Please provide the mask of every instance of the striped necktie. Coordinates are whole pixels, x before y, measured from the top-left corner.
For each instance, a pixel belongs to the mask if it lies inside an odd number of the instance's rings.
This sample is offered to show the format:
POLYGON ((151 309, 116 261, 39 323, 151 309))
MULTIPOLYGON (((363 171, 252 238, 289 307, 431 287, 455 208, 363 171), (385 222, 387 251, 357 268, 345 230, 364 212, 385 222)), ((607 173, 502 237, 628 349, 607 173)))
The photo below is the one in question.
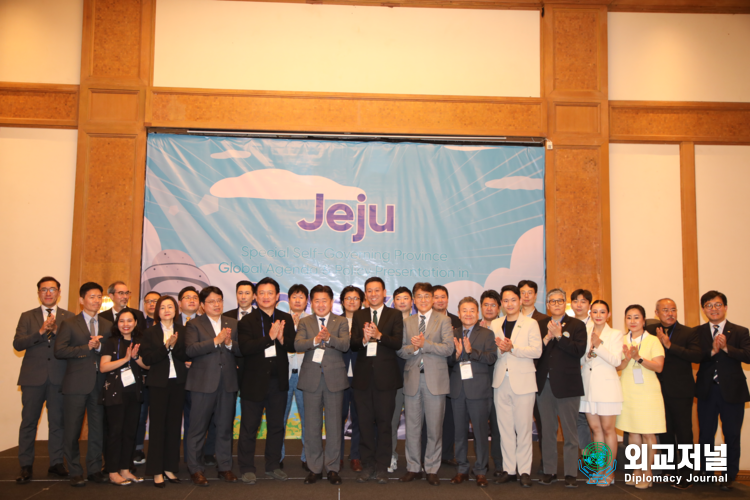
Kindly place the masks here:
MULTIPOLYGON (((715 368, 713 377, 713 381, 717 384, 719 384, 718 375, 718 367, 717 369, 718 364, 715 364, 715 368)), ((719 325, 713 325, 714 330, 712 335, 714 340, 715 340, 716 336, 718 335, 719 325)))

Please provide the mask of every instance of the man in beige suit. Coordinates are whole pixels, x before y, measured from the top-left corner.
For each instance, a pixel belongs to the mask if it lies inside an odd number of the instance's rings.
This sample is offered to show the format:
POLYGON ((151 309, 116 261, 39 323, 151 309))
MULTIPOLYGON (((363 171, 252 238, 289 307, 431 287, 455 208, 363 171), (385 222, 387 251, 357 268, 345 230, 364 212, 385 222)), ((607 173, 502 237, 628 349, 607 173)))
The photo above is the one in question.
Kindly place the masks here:
POLYGON ((426 422, 427 440, 424 463, 428 484, 439 485, 440 481, 437 475, 441 463, 442 451, 442 431, 445 408, 445 397, 450 391, 450 378, 447 359, 454 351, 453 332, 451 321, 447 316, 432 310, 433 302, 433 287, 428 283, 416 283, 413 288, 413 298, 418 312, 405 320, 404 325, 403 346, 398 352, 399 356, 407 360, 404 372, 404 388, 406 423, 406 447, 407 473, 399 480, 406 482, 421 478, 421 439, 423 420, 426 422))
POLYGON ((498 359, 495 364, 493 377, 494 401, 497 410, 502 449, 504 474, 494 482, 500 484, 516 480, 518 472, 522 487, 531 487, 530 473, 532 458, 532 432, 533 410, 537 388, 534 361, 542 355, 542 340, 538 322, 520 313, 520 291, 515 285, 506 285, 501 290, 501 299, 507 315, 493 321, 491 327, 495 334, 495 341, 498 348, 498 359))

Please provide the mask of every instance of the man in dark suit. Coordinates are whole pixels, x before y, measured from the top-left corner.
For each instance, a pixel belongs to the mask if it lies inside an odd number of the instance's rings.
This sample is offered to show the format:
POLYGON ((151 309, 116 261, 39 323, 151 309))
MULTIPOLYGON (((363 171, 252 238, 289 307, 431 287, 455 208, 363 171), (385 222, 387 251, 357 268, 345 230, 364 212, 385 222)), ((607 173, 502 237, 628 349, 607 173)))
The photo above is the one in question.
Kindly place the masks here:
POLYGON ((146 328, 150 328, 154 323, 154 319, 155 307, 158 300, 161 296, 158 292, 152 291, 145 295, 143 300, 144 306, 144 312, 146 324, 146 328))
POLYGON ((357 362, 354 368, 352 387, 360 425, 361 440, 360 448, 364 470, 357 476, 357 482, 363 483, 374 477, 381 484, 388 483, 387 468, 391 460, 392 436, 391 422, 395 406, 396 390, 404 385, 398 366, 397 351, 402 347, 403 331, 403 320, 401 312, 384 306, 386 291, 384 281, 378 277, 369 277, 365 283, 365 294, 370 307, 355 312, 353 316, 351 340, 351 349, 357 352, 357 362))
MULTIPOLYGON (((445 412, 443 420, 442 437, 442 464, 457 466, 454 449, 455 445, 454 441, 455 431, 453 416, 452 405, 450 397, 445 397, 445 412)), ((452 328, 461 328, 461 323, 459 317, 447 311, 449 300, 449 293, 447 289, 444 285, 434 285, 433 310, 442 314, 447 315, 451 322, 452 328)), ((422 426, 422 458, 425 454, 427 438, 426 425, 422 426)))
MULTIPOLYGON (((664 347, 665 357, 663 368, 657 375, 660 382, 665 408, 667 432, 659 435, 659 444, 670 444, 674 446, 676 460, 680 461, 680 453, 677 444, 693 444, 692 409, 695 392, 695 382, 691 363, 699 363, 701 359, 701 352, 696 330, 681 324, 677 321, 677 306, 673 300, 666 298, 657 301, 655 313, 660 322, 646 327, 649 333, 658 337, 664 347)), ((688 481, 689 469, 683 468, 674 472, 683 476, 682 480, 671 485, 678 489, 686 489, 691 485, 688 481)))
POLYGON ((342 411, 344 391, 349 387, 346 364, 342 355, 350 349, 349 327, 346 319, 331 313, 333 302, 333 291, 329 286, 317 285, 310 292, 311 305, 313 314, 299 320, 295 342, 295 350, 304 354, 298 386, 303 393, 306 409, 305 416, 307 432, 303 437, 307 451, 307 461, 310 471, 305 480, 305 484, 311 484, 322 478, 323 469, 327 469, 327 478, 331 484, 338 485, 342 482, 339 474, 340 468, 340 450, 342 435, 342 411), (323 449, 322 428, 324 420, 326 437, 325 454, 323 449))
POLYGON ((204 474, 205 466, 201 459, 205 437, 213 414, 216 422, 216 452, 218 476, 226 482, 236 482, 237 478, 232 471, 232 438, 238 383, 235 357, 240 356, 236 320, 222 316, 223 306, 223 293, 218 287, 209 286, 200 290, 199 299, 206 313, 187 323, 185 339, 186 353, 192 360, 186 383, 186 389, 191 391, 192 402, 191 423, 186 445, 188 469, 195 485, 208 487, 208 482, 204 474))
MULTIPOLYGON (((481 319, 478 325, 491 330, 492 321, 498 318, 501 310, 501 298, 497 291, 490 289, 484 291, 481 295, 479 300, 481 319)), ((490 448, 490 453, 495 469, 493 473, 493 477, 501 477, 503 474, 501 442, 496 410, 493 397, 491 399, 490 422, 490 433, 491 437, 490 448)))
MULTIPOLYGON (((344 392, 342 414, 342 436, 340 464, 343 466, 345 452, 344 448, 343 429, 345 421, 350 418, 349 428, 351 437, 350 442, 350 467, 355 472, 362 472, 360 453, 360 439, 359 420, 353 398, 353 391, 351 387, 353 380, 353 372, 356 365, 357 353, 350 349, 342 355, 347 371, 349 386, 344 392)), ((340 295, 340 300, 343 310, 343 317, 347 320, 350 340, 354 313, 360 310, 365 297, 363 291, 358 287, 350 285, 343 289, 340 295)))
POLYGON ((265 277, 256 284, 256 301, 258 308, 240 320, 239 335, 240 348, 244 356, 244 370, 240 393, 241 413, 240 432, 238 446, 238 459, 242 481, 248 484, 256 484, 255 454, 257 433, 261 423, 264 409, 266 413, 267 433, 265 451, 265 474, 277 480, 285 481, 288 477, 280 466, 285 427, 284 416, 289 385, 287 352, 294 352, 295 330, 292 316, 276 308, 280 293, 280 286, 273 278, 265 277))
POLYGON ((247 280, 243 280, 236 283, 236 296, 238 308, 223 312, 224 316, 230 317, 240 322, 240 320, 253 311, 252 304, 254 300, 255 290, 255 285, 251 282, 247 280))
MULTIPOLYGON (((120 311, 128 306, 131 293, 128 286, 123 281, 117 281, 109 285, 107 292, 113 303, 113 307, 101 313, 100 317, 114 324, 120 311)), ((135 313, 138 327, 143 333, 148 327, 146 320, 142 312, 136 309, 131 309, 135 313)))
POLYGON ((37 283, 38 295, 41 306, 21 314, 12 345, 16 351, 26 351, 24 356, 18 381, 22 391, 22 420, 19 432, 19 449, 18 454, 21 471, 16 483, 25 484, 31 480, 35 451, 34 447, 38 424, 44 403, 46 403, 49 429, 49 440, 48 445, 50 466, 48 472, 59 477, 67 477, 68 473, 64 466, 63 443, 63 397, 61 391, 61 385, 66 366, 65 361, 56 359, 53 353, 58 329, 63 321, 73 317, 73 314, 57 306, 60 295, 60 284, 54 277, 44 277, 37 283))
POLYGON ((71 486, 85 486, 80 460, 79 439, 85 413, 88 421, 88 444, 86 460, 88 480, 99 483, 108 481, 108 477, 101 472, 102 466, 104 411, 100 404, 100 392, 104 383, 105 376, 100 371, 101 346, 110 338, 112 323, 97 315, 102 303, 103 288, 96 283, 86 282, 79 289, 79 302, 82 309, 81 313, 61 323, 54 348, 54 354, 57 359, 66 360, 65 374, 62 381, 64 432, 64 455, 70 469, 71 486))
POLYGON ((456 425, 456 455, 458 462, 457 475, 451 480, 451 484, 459 484, 469 479, 468 444, 468 433, 470 420, 474 428, 474 443, 477 460, 473 470, 477 478, 477 486, 487 487, 488 483, 486 478, 489 458, 488 445, 489 426, 488 422, 493 394, 492 387, 492 367, 498 358, 494 332, 478 325, 478 315, 479 305, 473 297, 466 297, 459 302, 458 311, 463 327, 454 329, 454 337, 455 353, 447 359, 451 368, 450 381, 450 395, 453 400, 454 421, 456 425))
POLYGON ((713 444, 719 417, 721 418, 724 441, 727 447, 727 471, 720 486, 723 491, 733 491, 732 484, 739 470, 741 446, 741 432, 746 402, 750 401, 750 395, 741 363, 750 363, 750 334, 748 328, 733 324, 726 319, 727 309, 727 297, 722 293, 712 290, 701 296, 701 305, 709 322, 698 327, 697 332, 702 354, 696 382, 696 394, 698 401, 699 440, 704 473, 706 469, 706 460, 702 450, 713 444))
POLYGON ((562 289, 553 289, 547 295, 547 307, 551 314, 551 318, 547 325, 547 332, 543 339, 543 352, 536 364, 537 392, 537 400, 542 422, 545 432, 542 443, 542 451, 544 475, 539 484, 548 485, 557 480, 558 461, 557 442, 557 421, 559 416, 564 438, 564 464, 565 486, 571 488, 577 487, 578 449, 577 421, 580 403, 580 397, 584 395, 580 359, 584 355, 587 343, 587 332, 583 322, 565 314, 566 294, 562 289))

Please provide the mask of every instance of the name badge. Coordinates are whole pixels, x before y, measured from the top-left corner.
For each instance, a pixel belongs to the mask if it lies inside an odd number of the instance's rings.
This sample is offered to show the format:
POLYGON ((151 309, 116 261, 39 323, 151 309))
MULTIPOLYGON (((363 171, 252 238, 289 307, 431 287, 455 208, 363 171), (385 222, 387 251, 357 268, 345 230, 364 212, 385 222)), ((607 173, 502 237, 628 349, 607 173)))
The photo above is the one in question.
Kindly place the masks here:
POLYGON ((135 378, 130 367, 126 367, 121 369, 120 373, 123 387, 127 387, 131 385, 135 384, 135 378))
POLYGON ((465 361, 460 363, 460 369, 462 381, 463 380, 473 379, 473 374, 472 370, 471 363, 470 361, 465 361))
POLYGON ((634 368, 633 371, 634 382, 637 384, 644 384, 643 372, 641 368, 634 368))
POLYGON ((367 355, 368 357, 372 357, 376 356, 377 352, 377 342, 371 342, 367 344, 367 355))
POLYGON ((317 348, 318 349, 314 349, 313 362, 317 363, 321 363, 323 359, 325 351, 325 349, 317 348))
POLYGON ((273 345, 265 349, 265 357, 267 358, 272 357, 276 357, 276 349, 275 342, 273 345))

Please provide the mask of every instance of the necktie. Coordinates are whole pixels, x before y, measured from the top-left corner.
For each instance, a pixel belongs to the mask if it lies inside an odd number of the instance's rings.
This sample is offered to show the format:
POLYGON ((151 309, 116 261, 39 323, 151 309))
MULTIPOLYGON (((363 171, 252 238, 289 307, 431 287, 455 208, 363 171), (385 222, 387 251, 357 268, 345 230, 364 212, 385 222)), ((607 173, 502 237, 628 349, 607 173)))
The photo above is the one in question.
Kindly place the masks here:
POLYGON ((375 310, 373 310, 373 322, 377 327, 378 323, 378 318, 377 311, 375 310))
MULTIPOLYGON (((424 315, 420 315, 420 319, 419 330, 420 335, 424 335, 426 328, 425 322, 426 316, 424 315)), ((420 372, 423 372, 424 368, 424 364, 422 356, 420 354, 420 365, 419 363, 420 372)))
POLYGON ((90 335, 92 336, 96 336, 97 335, 96 330, 96 320, 93 318, 91 318, 89 324, 90 335))
MULTIPOLYGON (((321 323, 320 330, 322 330, 325 326, 325 322, 326 318, 319 318, 319 319, 321 323)), ((322 347, 326 346, 325 345, 325 341, 322 341, 321 344, 322 347)))
POLYGON ((241 316, 241 318, 240 319, 244 318, 248 313, 248 311, 244 311, 244 310, 240 312, 241 316))
MULTIPOLYGON (((463 331, 463 339, 466 339, 468 334, 469 330, 465 329, 463 331)), ((465 348, 462 352, 462 354, 461 358, 464 359, 465 359, 465 355, 466 353, 465 348)))
POLYGON ((187 324, 190 320, 192 318, 188 317, 187 317, 185 321, 185 325, 187 325, 187 324))
MULTIPOLYGON (((49 340, 52 338, 53 332, 54 331, 48 331, 47 334, 47 339, 49 340)), ((52 314, 52 310, 51 308, 47 308, 46 310, 48 314, 48 319, 50 314, 52 314)))
MULTIPOLYGON (((718 384, 719 383, 718 378, 718 370, 719 369, 715 368, 713 377, 713 381, 718 384)), ((719 326, 720 325, 713 325, 714 330, 713 333, 713 339, 715 339, 718 334, 719 326)))

